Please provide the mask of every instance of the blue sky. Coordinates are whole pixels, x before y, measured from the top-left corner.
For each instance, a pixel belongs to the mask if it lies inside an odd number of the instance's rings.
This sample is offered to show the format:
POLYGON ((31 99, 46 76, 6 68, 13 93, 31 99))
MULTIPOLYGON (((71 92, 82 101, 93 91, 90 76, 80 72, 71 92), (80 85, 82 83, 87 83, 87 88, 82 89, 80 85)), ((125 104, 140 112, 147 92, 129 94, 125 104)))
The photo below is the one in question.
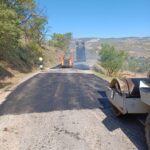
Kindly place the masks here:
POLYGON ((74 37, 106 37, 104 38, 111 37, 131 37, 136 36, 141 37, 150 36, 150 0, 36 0, 40 8, 45 10, 45 14, 48 19, 48 24, 51 28, 49 33, 51 34, 55 32, 59 33, 72 32, 74 37))

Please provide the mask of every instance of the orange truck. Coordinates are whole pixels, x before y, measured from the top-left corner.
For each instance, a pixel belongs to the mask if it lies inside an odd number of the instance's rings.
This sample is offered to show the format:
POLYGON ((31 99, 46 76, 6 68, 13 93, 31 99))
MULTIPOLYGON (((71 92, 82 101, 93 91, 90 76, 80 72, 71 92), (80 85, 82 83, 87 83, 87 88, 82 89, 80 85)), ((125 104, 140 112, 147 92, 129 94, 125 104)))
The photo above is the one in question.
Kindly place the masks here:
POLYGON ((73 55, 71 52, 70 55, 65 55, 64 53, 60 55, 60 63, 62 68, 72 68, 73 66, 73 55))

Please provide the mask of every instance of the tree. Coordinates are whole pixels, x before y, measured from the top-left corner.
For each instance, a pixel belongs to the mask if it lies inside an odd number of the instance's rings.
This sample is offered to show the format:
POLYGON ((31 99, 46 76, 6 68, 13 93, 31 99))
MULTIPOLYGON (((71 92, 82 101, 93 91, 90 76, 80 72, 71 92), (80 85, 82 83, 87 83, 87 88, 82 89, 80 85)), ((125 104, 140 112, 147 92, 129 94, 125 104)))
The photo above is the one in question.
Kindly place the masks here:
POLYGON ((36 60, 36 58, 39 54, 41 55, 43 49, 43 45, 45 38, 45 25, 47 24, 47 20, 45 16, 42 15, 42 11, 38 10, 36 4, 35 0, 0 0, 0 59, 8 62, 12 64, 14 63, 19 64, 20 62, 17 63, 18 60, 30 65, 29 59, 30 60, 36 60))
POLYGON ((54 33, 52 36, 52 40, 49 42, 54 45, 53 46, 58 48, 64 51, 65 51, 69 48, 71 39, 72 39, 72 33, 68 32, 69 33, 62 34, 58 33, 54 33))
POLYGON ((121 50, 120 51, 115 49, 114 47, 107 44, 102 44, 102 47, 99 53, 100 57, 100 61, 103 68, 104 67, 107 71, 108 75, 111 76, 116 73, 122 68, 123 64, 125 61, 127 57, 127 53, 125 51, 121 50))
POLYGON ((0 4, 0 58, 4 60, 6 60, 8 56, 10 51, 12 51, 18 46, 19 42, 20 34, 21 30, 19 28, 19 21, 17 17, 17 13, 11 8, 8 7, 6 3, 2 2, 0 4))

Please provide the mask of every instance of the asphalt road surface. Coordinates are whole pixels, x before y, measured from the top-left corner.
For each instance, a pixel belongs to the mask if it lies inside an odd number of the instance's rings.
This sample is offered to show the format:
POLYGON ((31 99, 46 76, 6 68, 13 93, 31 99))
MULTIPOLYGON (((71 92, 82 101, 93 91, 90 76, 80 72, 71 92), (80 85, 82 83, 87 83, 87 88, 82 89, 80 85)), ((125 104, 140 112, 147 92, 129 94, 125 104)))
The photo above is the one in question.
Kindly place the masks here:
POLYGON ((120 118, 116 118, 112 113, 110 105, 107 96, 107 89, 108 83, 95 75, 70 69, 59 70, 55 70, 41 73, 35 76, 21 84, 12 92, 0 106, 0 150, 73 150, 131 150, 135 149, 142 150, 146 150, 146 146, 144 134, 144 127, 137 121, 135 116, 131 116, 120 118))

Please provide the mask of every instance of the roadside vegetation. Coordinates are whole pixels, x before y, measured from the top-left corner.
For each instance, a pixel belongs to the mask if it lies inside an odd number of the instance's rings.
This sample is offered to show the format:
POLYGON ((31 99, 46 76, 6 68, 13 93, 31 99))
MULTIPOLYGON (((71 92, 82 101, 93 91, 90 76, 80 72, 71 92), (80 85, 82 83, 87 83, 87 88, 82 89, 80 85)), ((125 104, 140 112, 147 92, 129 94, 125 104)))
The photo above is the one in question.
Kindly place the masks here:
POLYGON ((50 40, 48 39, 47 34, 48 30, 47 23, 47 19, 44 14, 43 9, 38 8, 37 4, 35 0, 0 0, 0 83, 2 84, 3 80, 7 77, 12 77, 17 71, 23 73, 28 73, 40 66, 39 65, 39 57, 44 57, 44 64, 47 68, 58 63, 58 58, 59 52, 63 50, 63 51, 67 49, 72 36, 70 32, 62 34, 56 33, 52 35, 50 40))
POLYGON ((72 33, 70 32, 62 34, 58 33, 55 33, 51 36, 51 40, 49 40, 49 45, 52 46, 56 47, 57 48, 62 51, 67 51, 65 50, 69 49, 70 42, 72 38, 72 33))
POLYGON ((119 50, 112 46, 107 44, 103 44, 102 43, 101 48, 99 51, 99 59, 97 63, 94 67, 94 69, 97 73, 97 74, 103 78, 104 78, 109 81, 110 79, 111 81, 111 77, 117 76, 118 73, 122 70, 124 66, 127 62, 127 60, 128 54, 123 50, 119 50))
POLYGON ((148 58, 142 57, 131 56, 126 52, 128 51, 116 49, 115 47, 108 44, 103 44, 102 43, 101 48, 99 51, 99 59, 97 63, 94 67, 94 69, 97 73, 98 75, 107 80, 111 80, 111 77, 115 77, 132 76, 132 73, 134 77, 136 73, 141 75, 141 74, 145 73, 144 76, 148 70, 149 71, 150 60, 148 58))
POLYGON ((150 59, 149 58, 141 57, 137 58, 136 56, 134 57, 129 57, 127 61, 128 63, 128 64, 127 68, 124 69, 128 70, 132 72, 136 72, 140 73, 147 72, 149 71, 150 61, 150 59))
POLYGON ((105 68, 106 70, 107 75, 110 76, 114 75, 120 71, 122 69, 123 65, 125 62, 127 57, 127 53, 126 52, 122 50, 118 50, 116 49, 112 46, 105 44, 103 44, 101 49, 99 53, 101 66, 105 68))
POLYGON ((47 41, 45 46, 45 50, 43 51, 44 61, 44 66, 47 67, 51 66, 52 63, 54 65, 52 66, 57 66, 59 63, 59 57, 61 54, 62 53, 68 52, 70 49, 70 43, 72 39, 72 33, 70 32, 68 32, 63 34, 61 33, 54 33, 52 34, 50 39, 48 40, 47 41))
POLYGON ((42 55, 43 48, 43 44, 45 39, 45 26, 47 22, 47 21, 46 17, 42 15, 42 12, 38 9, 36 4, 34 0, 11 0, 13 1, 7 0, 1 0, 0 5, 0 42, 0 60, 7 63, 9 67, 14 68, 20 71, 25 72, 31 71, 32 67, 36 66, 38 57, 42 55))

